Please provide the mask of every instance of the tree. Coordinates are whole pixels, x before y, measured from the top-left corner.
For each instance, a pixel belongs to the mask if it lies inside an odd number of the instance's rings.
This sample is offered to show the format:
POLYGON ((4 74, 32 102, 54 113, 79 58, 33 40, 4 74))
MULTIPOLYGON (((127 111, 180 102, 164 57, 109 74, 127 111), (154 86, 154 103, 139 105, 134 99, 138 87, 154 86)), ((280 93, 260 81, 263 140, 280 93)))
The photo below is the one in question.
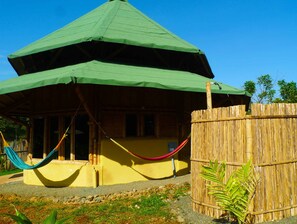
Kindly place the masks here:
POLYGON ((6 139, 10 141, 20 137, 24 138, 26 135, 25 136, 26 131, 25 127, 14 123, 13 122, 2 117, 0 117, 0 131, 1 131, 6 134, 5 135, 6 139))
POLYGON ((278 101, 288 103, 297 103, 297 87, 296 82, 290 81, 292 82, 287 82, 283 80, 279 80, 278 83, 280 90, 279 89, 280 93, 281 99, 276 99, 276 101, 278 101))
POLYGON ((270 75, 268 74, 264 74, 266 75, 261 75, 261 76, 257 78, 257 82, 256 83, 253 81, 246 81, 244 84, 244 89, 252 95, 252 102, 257 103, 272 103, 274 100, 274 96, 276 92, 273 88, 274 86, 273 81, 270 75))

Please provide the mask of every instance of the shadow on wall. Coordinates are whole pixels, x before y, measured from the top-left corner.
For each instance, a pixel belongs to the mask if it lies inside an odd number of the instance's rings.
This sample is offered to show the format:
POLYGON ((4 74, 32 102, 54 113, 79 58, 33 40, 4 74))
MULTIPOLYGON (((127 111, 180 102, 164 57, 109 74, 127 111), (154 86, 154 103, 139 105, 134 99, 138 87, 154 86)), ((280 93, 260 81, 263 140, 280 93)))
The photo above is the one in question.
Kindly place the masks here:
POLYGON ((167 177, 158 178, 154 178, 144 174, 132 167, 130 168, 145 178, 149 180, 162 180, 172 178, 177 176, 181 176, 184 175, 189 174, 189 170, 188 168, 182 169, 175 173, 176 172, 172 171, 172 175, 166 176, 167 177))
POLYGON ((34 172, 38 178, 42 183, 44 186, 53 188, 57 188, 68 187, 75 181, 78 176, 80 172, 80 169, 78 169, 72 174, 67 178, 63 180, 57 181, 53 181, 49 179, 48 179, 39 172, 38 169, 34 169, 34 172))

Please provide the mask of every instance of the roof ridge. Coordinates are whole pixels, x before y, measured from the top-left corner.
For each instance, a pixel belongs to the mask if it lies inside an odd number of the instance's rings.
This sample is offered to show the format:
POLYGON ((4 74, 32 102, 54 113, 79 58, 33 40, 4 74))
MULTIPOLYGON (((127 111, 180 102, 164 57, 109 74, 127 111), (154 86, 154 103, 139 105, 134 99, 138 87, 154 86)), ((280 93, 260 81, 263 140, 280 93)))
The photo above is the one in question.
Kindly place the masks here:
MULTIPOLYGON (((99 37, 95 39, 101 40, 103 38, 109 27, 112 22, 117 14, 118 11, 120 7, 120 4, 118 0, 117 1, 113 0, 109 0, 106 4, 114 4, 114 5, 107 13, 107 9, 105 12, 104 10, 104 15, 102 20, 98 20, 94 26, 93 27, 93 35, 91 35, 92 37, 96 36, 97 32, 98 32, 98 28, 103 27, 101 28, 105 28, 104 29, 99 37), (111 15, 112 19, 109 18, 108 20, 107 15, 111 15), (116 3, 111 3, 111 2, 115 2, 116 3)), ((98 10, 100 8, 99 6, 98 10)), ((121 1, 123 0, 119 0, 121 1)))

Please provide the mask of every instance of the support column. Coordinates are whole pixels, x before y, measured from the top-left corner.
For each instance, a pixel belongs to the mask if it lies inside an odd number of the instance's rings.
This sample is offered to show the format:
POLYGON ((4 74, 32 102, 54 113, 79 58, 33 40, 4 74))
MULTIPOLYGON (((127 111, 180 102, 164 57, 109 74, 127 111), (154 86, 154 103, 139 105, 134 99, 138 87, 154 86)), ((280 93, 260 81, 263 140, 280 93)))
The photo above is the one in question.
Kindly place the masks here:
POLYGON ((95 163, 96 165, 96 153, 95 155, 96 149, 95 151, 96 144, 94 143, 95 137, 95 126, 94 122, 90 121, 88 122, 89 128, 89 162, 94 165, 95 163))
POLYGON ((28 138, 29 140, 28 155, 29 158, 33 158, 33 149, 34 141, 33 143, 34 139, 33 140, 34 132, 34 123, 32 119, 30 119, 31 126, 27 129, 29 129, 29 134, 28 138))
POLYGON ((75 144, 76 132, 75 134, 76 130, 75 132, 76 128, 76 123, 74 118, 72 125, 71 123, 71 127, 70 132, 71 132, 70 137, 70 160, 73 161, 75 160, 75 144))
MULTIPOLYGON (((64 119, 65 120, 63 116, 59 116, 59 139, 61 139, 65 131, 64 123, 64 119)), ((58 153, 58 160, 65 160, 65 141, 63 141, 60 146, 58 153)))
POLYGON ((49 145, 49 130, 50 126, 49 123, 49 119, 50 118, 46 117, 44 119, 44 130, 43 143, 44 141, 43 148, 43 158, 45 158, 46 157, 50 146, 49 145))

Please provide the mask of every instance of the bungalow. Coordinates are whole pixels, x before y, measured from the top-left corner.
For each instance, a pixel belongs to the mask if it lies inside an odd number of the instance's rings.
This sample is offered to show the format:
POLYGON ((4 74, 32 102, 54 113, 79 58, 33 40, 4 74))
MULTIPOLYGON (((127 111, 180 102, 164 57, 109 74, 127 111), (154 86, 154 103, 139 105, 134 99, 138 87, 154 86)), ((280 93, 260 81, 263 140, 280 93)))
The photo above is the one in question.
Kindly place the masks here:
MULTIPOLYGON (((110 0, 104 4, 62 28, 8 56, 9 61, 19 76, 0 83, 0 115, 25 125, 28 131, 29 153, 28 163, 36 163, 46 156, 67 130, 67 137, 60 146, 57 159, 43 167, 24 171, 24 183, 32 185, 90 187, 169 177, 173 175, 183 175, 190 171, 190 144, 173 157, 153 162, 134 157, 122 148, 147 157, 153 157, 165 154, 185 139, 190 133, 191 111, 206 108, 205 84, 213 81, 214 76, 204 53, 196 47, 178 37, 144 15, 125 0, 110 0), (116 143, 110 141, 110 136, 116 143)), ((246 92, 221 83, 212 87, 213 107, 248 104, 250 99, 246 92)))

